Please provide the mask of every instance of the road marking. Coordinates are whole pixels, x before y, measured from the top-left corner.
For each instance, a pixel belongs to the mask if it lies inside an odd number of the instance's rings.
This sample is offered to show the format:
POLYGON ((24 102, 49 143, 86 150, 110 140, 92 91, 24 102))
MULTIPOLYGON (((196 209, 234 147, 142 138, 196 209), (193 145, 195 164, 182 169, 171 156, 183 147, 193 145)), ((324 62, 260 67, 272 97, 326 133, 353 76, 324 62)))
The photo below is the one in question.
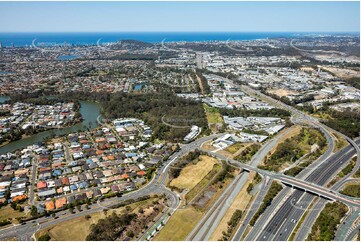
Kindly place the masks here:
POLYGON ((164 168, 162 173, 164 173, 168 167, 173 161, 177 159, 177 157, 174 158, 167 164, 165 168, 164 168))

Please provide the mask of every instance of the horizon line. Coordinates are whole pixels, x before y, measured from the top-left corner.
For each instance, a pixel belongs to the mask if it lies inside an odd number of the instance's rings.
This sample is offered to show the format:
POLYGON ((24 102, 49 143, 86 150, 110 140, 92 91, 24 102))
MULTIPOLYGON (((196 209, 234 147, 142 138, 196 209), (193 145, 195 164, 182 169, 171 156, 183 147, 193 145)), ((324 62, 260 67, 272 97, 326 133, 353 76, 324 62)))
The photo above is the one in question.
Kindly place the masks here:
POLYGON ((360 31, 272 31, 266 30, 268 31, 13 31, 0 31, 0 33, 14 33, 12 34, 19 33, 356 33, 360 34, 360 31))

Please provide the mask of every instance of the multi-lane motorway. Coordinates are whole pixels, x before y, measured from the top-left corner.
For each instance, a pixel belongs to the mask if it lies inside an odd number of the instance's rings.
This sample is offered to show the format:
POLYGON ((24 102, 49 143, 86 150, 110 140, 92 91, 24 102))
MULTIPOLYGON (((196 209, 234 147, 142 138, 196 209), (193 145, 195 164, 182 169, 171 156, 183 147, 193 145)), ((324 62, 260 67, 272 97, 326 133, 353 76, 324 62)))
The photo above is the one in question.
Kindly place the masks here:
MULTIPOLYGON (((322 158, 330 155, 333 149, 333 142, 329 139, 331 138, 328 129, 340 135, 348 140, 352 146, 349 146, 344 149, 324 162, 324 159, 319 159, 319 162, 314 162, 297 177, 304 177, 305 173, 308 175, 305 181, 310 181, 320 185, 325 185, 337 172, 340 168, 344 167, 353 155, 358 154, 357 163, 354 170, 350 175, 354 173, 359 167, 359 148, 357 143, 334 130, 331 129, 320 123, 315 119, 304 114, 297 110, 256 91, 252 90, 246 87, 247 90, 270 101, 287 109, 297 116, 296 120, 302 121, 307 121, 321 129, 325 135, 331 148, 329 147, 328 152, 325 153, 322 158)), ((257 238, 259 240, 287 240, 292 232, 298 221, 312 201, 315 196, 311 194, 306 194, 300 191, 295 191, 282 205, 269 222, 265 226, 264 221, 260 221, 255 227, 248 238, 254 240, 255 231, 260 230, 260 228, 264 228, 257 238)), ((304 239, 307 235, 311 226, 319 213, 321 207, 319 203, 310 213, 312 215, 307 217, 305 222, 308 222, 308 226, 302 228, 295 239, 304 239)), ((234 239, 236 240, 240 238, 241 234, 236 234, 234 239)), ((359 207, 359 200, 355 206, 359 207)), ((284 194, 279 194, 278 197, 284 196, 284 194)))

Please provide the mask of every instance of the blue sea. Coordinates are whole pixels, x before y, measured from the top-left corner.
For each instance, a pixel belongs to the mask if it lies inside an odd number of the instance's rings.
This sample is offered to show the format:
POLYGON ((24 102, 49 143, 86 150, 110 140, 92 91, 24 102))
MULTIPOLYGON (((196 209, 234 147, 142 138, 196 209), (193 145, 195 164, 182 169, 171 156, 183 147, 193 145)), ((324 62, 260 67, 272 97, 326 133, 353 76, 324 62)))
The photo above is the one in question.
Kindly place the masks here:
MULTIPOLYGON (((120 33, 115 32, 109 33, 0 33, 0 41, 3 46, 13 46, 18 47, 31 46, 33 42, 37 46, 72 45, 87 45, 104 44, 114 42, 121 40, 129 39, 153 43, 181 41, 216 41, 239 40, 250 40, 272 38, 285 37, 287 38, 305 35, 314 35, 318 33, 314 33, 268 32, 206 32, 118 32, 120 33)), ((323 35, 328 33, 319 33, 323 35)))
POLYGON ((120 32, 118 33, 0 33, 0 41, 3 46, 11 46, 20 47, 29 46, 33 43, 38 46, 42 45, 45 46, 62 45, 66 44, 73 45, 89 45, 102 44, 114 42, 121 40, 129 39, 153 43, 159 43, 163 41, 167 42, 182 41, 216 41, 239 40, 249 40, 270 38, 279 37, 290 37, 298 34, 296 33, 253 33, 229 32, 231 33, 223 32, 206 33, 204 32, 126 32, 120 32))

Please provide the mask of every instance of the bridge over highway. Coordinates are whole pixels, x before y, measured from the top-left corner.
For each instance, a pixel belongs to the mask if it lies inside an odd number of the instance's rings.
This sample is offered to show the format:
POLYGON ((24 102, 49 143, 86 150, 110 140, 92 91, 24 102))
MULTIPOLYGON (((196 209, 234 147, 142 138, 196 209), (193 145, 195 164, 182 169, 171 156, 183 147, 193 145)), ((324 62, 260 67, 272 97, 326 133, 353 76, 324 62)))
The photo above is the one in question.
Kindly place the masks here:
POLYGON ((330 190, 326 188, 307 181, 277 173, 257 168, 228 158, 220 154, 201 149, 201 151, 205 152, 214 157, 227 161, 227 163, 235 167, 240 168, 248 172, 253 171, 265 176, 267 176, 273 179, 278 180, 287 185, 319 196, 328 199, 335 201, 340 201, 350 206, 360 206, 360 200, 356 198, 351 197, 340 194, 336 191, 330 190))

